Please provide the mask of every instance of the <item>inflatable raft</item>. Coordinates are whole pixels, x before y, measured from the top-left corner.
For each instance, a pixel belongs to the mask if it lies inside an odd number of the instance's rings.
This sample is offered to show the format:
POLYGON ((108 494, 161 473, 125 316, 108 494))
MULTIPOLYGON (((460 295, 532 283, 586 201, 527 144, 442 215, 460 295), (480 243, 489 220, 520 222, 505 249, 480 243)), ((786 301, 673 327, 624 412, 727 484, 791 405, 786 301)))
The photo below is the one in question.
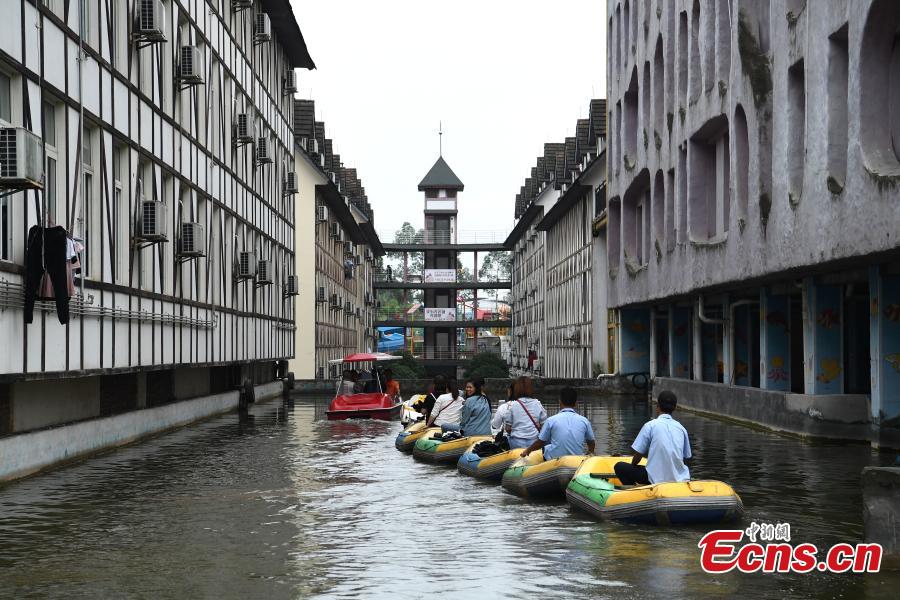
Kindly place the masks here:
POLYGON ((673 524, 721 523, 739 519, 743 514, 743 505, 739 496, 728 484, 714 480, 662 483, 648 486, 618 487, 603 477, 610 470, 604 460, 612 457, 598 457, 589 459, 583 463, 566 489, 566 498, 572 506, 602 520, 616 520, 634 523, 667 525, 673 524))
POLYGON ((531 452, 527 457, 517 459, 503 474, 501 482, 505 489, 521 497, 537 499, 563 498, 568 484, 581 464, 586 460, 587 456, 565 456, 545 462, 540 451, 531 452))
MULTIPOLYGON (((419 437, 414 444, 413 454, 415 458, 423 461, 435 463, 456 463, 459 459, 473 444, 486 440, 491 440, 492 436, 468 436, 446 441, 441 440, 439 436, 428 435, 419 437)), ((438 428, 437 433, 441 433, 438 428)))
POLYGON ((484 457, 480 456, 474 452, 475 443, 470 448, 461 456, 457 464, 458 470, 461 474, 487 481, 500 482, 504 473, 514 462, 520 458, 523 449, 519 448, 484 457))
POLYGON ((402 452, 409 453, 413 451, 416 441, 422 437, 432 435, 436 433, 440 433, 441 429, 438 427, 426 428, 424 420, 411 425, 399 433, 395 440, 395 447, 402 452))

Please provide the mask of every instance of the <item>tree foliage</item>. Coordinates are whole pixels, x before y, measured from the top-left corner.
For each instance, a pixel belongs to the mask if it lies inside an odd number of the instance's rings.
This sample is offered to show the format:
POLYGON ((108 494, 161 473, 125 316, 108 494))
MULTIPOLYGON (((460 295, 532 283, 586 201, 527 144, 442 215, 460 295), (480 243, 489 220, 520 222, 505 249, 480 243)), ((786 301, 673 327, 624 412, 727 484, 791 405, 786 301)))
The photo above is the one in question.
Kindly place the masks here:
POLYGON ((473 378, 477 377, 490 378, 504 378, 509 376, 509 366, 499 355, 493 352, 484 352, 475 354, 467 363, 465 372, 466 378, 473 378))
POLYGON ((426 377, 426 372, 424 366, 408 351, 392 353, 396 356, 403 356, 402 360, 393 362, 389 365, 396 379, 420 379, 426 377))

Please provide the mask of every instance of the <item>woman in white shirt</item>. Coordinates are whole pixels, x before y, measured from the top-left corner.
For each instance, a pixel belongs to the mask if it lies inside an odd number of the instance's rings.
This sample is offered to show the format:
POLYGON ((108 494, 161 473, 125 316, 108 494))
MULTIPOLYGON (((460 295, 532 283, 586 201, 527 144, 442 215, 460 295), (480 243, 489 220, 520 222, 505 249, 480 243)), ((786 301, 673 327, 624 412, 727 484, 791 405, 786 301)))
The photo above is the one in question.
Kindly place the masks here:
POLYGON ((436 399, 434 407, 431 412, 427 427, 458 424, 460 422, 462 409, 464 403, 463 399, 459 394, 457 382, 452 380, 447 382, 447 388, 445 392, 436 399))
POLYGON ((511 449, 528 447, 537 440, 541 427, 547 418, 547 413, 539 400, 533 398, 533 384, 530 377, 519 377, 514 384, 513 400, 506 403, 504 413, 501 419, 507 430, 511 449))

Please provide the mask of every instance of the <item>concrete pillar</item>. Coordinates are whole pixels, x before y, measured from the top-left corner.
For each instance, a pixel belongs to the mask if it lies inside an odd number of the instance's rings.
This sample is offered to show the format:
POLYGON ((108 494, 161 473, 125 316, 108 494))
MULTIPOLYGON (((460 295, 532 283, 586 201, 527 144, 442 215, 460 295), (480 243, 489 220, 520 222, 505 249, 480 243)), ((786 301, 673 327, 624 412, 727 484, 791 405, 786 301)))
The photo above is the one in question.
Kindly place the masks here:
POLYGON ((693 379, 696 381, 703 381, 702 338, 702 322, 699 318, 698 313, 699 313, 698 302, 695 302, 692 311, 692 347, 693 379))
POLYGON ((872 420, 876 423, 900 417, 900 276, 883 274, 878 267, 871 267, 870 272, 870 351, 872 370, 871 401, 872 420))
POLYGON ((760 352, 758 368, 760 375, 760 389, 769 389, 767 374, 769 362, 768 360, 767 341, 768 340, 766 322, 766 316, 768 309, 768 294, 766 288, 760 288, 759 315, 760 324, 759 331, 759 344, 760 352))
POLYGON ((723 317, 726 321, 723 327, 722 362, 723 366, 723 383, 726 385, 733 385, 734 369, 732 348, 733 330, 732 331, 733 324, 730 315, 730 304, 728 296, 724 295, 722 305, 723 317))
POLYGON ((650 340, 649 344, 650 348, 649 372, 651 377, 656 377, 658 372, 656 351, 657 345, 656 318, 656 309, 650 309, 650 340))
POLYGON ((843 308, 843 287, 838 285, 817 285, 810 277, 804 281, 803 293, 804 311, 804 354, 805 360, 804 371, 805 393, 810 394, 841 394, 843 390, 842 314, 843 308))
POLYGON ((791 386, 790 371, 790 298, 786 295, 774 295, 766 288, 761 293, 761 321, 760 325, 761 333, 761 388, 780 391, 790 391, 791 386))
POLYGON ((733 348, 733 367, 730 372, 731 384, 741 386, 750 386, 749 370, 750 366, 750 336, 751 332, 750 321, 751 311, 756 309, 748 305, 742 305, 734 309, 732 322, 730 324, 731 343, 730 347, 733 348))
POLYGON ((690 307, 677 306, 671 308, 670 331, 669 339, 670 349, 671 376, 685 379, 690 378, 692 367, 691 337, 693 312, 690 307))
POLYGON ((620 373, 650 372, 651 340, 651 322, 649 309, 621 309, 620 314, 620 324, 622 356, 620 373))

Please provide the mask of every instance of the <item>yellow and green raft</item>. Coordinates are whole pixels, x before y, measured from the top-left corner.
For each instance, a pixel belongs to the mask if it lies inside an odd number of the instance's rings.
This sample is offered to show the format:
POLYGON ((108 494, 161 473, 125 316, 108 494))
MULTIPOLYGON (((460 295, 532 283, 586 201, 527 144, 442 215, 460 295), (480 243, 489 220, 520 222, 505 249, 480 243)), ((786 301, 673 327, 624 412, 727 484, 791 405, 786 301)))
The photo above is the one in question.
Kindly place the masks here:
POLYGON ((520 448, 485 457, 481 457, 473 451, 476 444, 472 444, 460 458, 457 464, 458 471, 462 474, 483 480, 499 483, 505 472, 515 461, 519 459, 524 449, 520 448))
POLYGON ((395 447, 402 452, 409 453, 413 451, 416 441, 422 437, 431 435, 436 433, 440 433, 441 429, 437 427, 426 428, 424 420, 411 425, 399 433, 395 440, 395 447))
POLYGON ((580 465, 588 457, 584 456, 565 456, 547 461, 543 460, 542 451, 531 452, 527 457, 517 459, 503 474, 501 482, 505 489, 519 496, 534 499, 563 498, 566 487, 580 465))
POLYGON ((456 463, 459 459, 473 444, 493 438, 489 436, 468 436, 447 441, 440 440, 440 428, 435 435, 420 436, 414 444, 413 454, 416 459, 434 463, 456 463))
POLYGON ((667 525, 673 524, 720 523, 734 520, 743 516, 743 505, 741 499, 731 486, 720 481, 708 480, 662 483, 647 486, 619 487, 609 460, 616 457, 592 457, 583 462, 568 485, 565 496, 572 506, 602 520, 616 520, 634 523, 667 525))

